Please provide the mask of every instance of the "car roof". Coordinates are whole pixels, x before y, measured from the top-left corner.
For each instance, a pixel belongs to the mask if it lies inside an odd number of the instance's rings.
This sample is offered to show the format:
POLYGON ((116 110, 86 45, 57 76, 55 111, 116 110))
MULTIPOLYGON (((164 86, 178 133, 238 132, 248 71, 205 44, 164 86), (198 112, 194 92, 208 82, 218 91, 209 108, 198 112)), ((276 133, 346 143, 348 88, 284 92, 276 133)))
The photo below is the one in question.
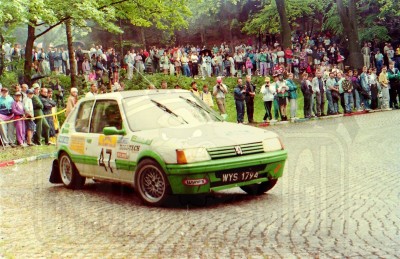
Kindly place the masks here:
POLYGON ((131 97, 144 96, 159 95, 175 93, 190 93, 190 91, 181 89, 149 89, 147 90, 131 90, 127 91, 115 92, 103 94, 99 94, 95 96, 86 97, 81 99, 80 101, 83 100, 87 100, 94 99, 98 100, 115 99, 123 99, 131 97))

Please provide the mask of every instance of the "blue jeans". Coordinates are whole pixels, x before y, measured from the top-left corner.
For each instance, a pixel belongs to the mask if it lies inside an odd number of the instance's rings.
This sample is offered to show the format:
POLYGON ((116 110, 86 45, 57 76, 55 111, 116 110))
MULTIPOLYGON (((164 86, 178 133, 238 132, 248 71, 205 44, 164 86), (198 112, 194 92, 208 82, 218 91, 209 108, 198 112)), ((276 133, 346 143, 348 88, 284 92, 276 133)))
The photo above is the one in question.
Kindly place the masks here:
POLYGON ((332 95, 330 90, 327 90, 326 92, 326 96, 328 103, 328 109, 327 114, 330 114, 335 113, 334 110, 333 104, 332 95))
POLYGON ((188 77, 192 76, 190 74, 190 72, 189 65, 187 64, 183 64, 183 74, 188 77))
POLYGON ((355 99, 355 106, 356 110, 360 110, 361 103, 360 102, 360 95, 361 95, 356 89, 355 91, 355 95, 354 93, 355 99))
POLYGON ((239 123, 243 123, 244 121, 244 100, 235 100, 237 115, 237 122, 239 123))
POLYGON ((350 92, 345 92, 344 95, 344 99, 346 112, 350 112, 352 111, 353 101, 353 96, 351 92, 349 93, 350 92))

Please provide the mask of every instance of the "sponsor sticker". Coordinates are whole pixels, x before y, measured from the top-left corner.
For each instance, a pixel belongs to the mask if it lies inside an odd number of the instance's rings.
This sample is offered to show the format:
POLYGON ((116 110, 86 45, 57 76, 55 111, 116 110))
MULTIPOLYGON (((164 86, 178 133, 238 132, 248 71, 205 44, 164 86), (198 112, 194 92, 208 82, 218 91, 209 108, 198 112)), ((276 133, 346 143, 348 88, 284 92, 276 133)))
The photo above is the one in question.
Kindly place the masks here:
POLYGON ((197 186, 204 185, 208 183, 208 179, 204 178, 200 178, 202 179, 185 179, 182 181, 184 185, 189 186, 197 186))
POLYGON ((117 136, 110 136, 100 135, 99 137, 98 144, 99 146, 108 147, 116 147, 117 141, 118 140, 117 136))
POLYGON ((83 137, 77 136, 73 136, 72 138, 71 136, 70 146, 70 150, 80 154, 84 154, 85 146, 85 138, 83 137))
POLYGON ((128 153, 122 152, 117 152, 117 158, 122 159, 128 159, 129 157, 128 158, 128 153))
POLYGON ((126 151, 139 152, 141 147, 140 145, 124 144, 120 144, 120 150, 126 151))
POLYGON ((60 144, 64 144, 68 145, 69 141, 69 137, 65 136, 58 136, 57 142, 60 144))
POLYGON ((140 138, 140 137, 134 135, 133 137, 132 135, 131 141, 134 142, 140 143, 143 144, 150 145, 152 142, 152 140, 140 138))

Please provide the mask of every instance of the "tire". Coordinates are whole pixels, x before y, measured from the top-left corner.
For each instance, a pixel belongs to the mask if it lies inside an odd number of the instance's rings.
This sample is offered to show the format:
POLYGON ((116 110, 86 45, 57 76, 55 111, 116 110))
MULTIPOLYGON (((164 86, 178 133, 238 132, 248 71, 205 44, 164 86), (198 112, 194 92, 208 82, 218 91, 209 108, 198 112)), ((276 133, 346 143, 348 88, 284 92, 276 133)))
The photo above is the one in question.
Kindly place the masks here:
POLYGON ((138 193, 141 200, 146 204, 152 206, 159 206, 163 204, 168 197, 171 192, 169 183, 167 178, 163 170, 158 163, 150 159, 144 159, 139 163, 136 171, 135 184, 135 188, 138 193))
POLYGON ((70 157, 65 153, 61 153, 61 154, 59 158, 59 170, 62 182, 67 188, 72 189, 79 189, 83 187, 85 183, 86 178, 81 176, 78 171, 75 165, 72 161, 70 157))
POLYGON ((256 184, 254 184, 246 186, 241 186, 240 188, 248 194, 251 195, 261 195, 265 193, 274 187, 278 180, 276 179, 272 179, 268 181, 256 184))

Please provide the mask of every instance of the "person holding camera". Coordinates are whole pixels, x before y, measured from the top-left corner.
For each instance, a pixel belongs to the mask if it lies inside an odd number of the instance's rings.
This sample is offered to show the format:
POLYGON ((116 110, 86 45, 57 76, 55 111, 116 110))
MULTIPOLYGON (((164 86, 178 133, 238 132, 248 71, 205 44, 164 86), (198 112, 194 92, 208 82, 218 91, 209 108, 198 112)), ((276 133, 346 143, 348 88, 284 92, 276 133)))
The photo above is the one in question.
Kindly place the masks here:
POLYGON ((213 88, 213 95, 215 96, 220 114, 225 118, 227 117, 226 112, 225 96, 228 91, 228 89, 226 85, 222 83, 222 77, 217 77, 217 83, 213 88))

